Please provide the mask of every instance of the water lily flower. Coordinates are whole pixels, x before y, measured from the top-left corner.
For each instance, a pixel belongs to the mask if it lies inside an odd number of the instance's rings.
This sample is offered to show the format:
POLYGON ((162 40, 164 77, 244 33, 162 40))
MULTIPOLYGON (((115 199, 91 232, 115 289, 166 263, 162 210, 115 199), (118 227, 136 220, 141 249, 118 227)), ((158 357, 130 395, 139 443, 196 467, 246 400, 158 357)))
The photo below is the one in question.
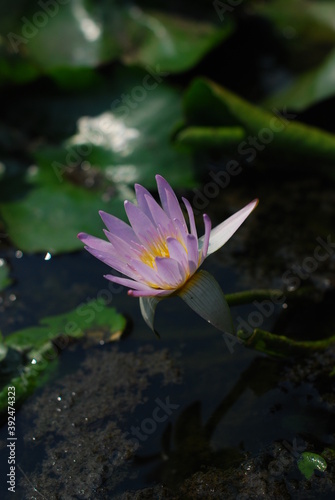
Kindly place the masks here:
POLYGON ((258 200, 253 201, 213 229, 208 215, 203 215, 205 232, 203 236, 198 237, 193 210, 188 200, 182 197, 188 216, 188 226, 177 198, 169 183, 161 176, 157 174, 156 179, 161 206, 143 186, 135 184, 137 205, 125 200, 125 209, 130 225, 112 215, 101 211, 100 215, 108 230, 104 230, 108 241, 81 232, 78 237, 85 245, 85 249, 112 268, 127 277, 121 277, 109 274, 104 277, 111 281, 129 287, 128 294, 139 298, 142 315, 149 327, 154 331, 154 316, 156 307, 161 298, 177 294, 198 314, 219 329, 228 333, 234 332, 228 304, 219 285, 212 275, 206 271, 198 269, 206 258, 225 244, 257 205, 258 200))

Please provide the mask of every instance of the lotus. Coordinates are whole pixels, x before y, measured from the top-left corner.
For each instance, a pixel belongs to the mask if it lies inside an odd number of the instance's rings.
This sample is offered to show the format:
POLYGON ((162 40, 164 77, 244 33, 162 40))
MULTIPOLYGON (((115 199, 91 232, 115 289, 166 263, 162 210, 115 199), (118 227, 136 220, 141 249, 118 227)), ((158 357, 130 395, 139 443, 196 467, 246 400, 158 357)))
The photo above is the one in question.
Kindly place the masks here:
POLYGON ((187 224, 180 204, 172 188, 162 176, 157 175, 156 180, 161 206, 143 185, 135 184, 137 205, 125 200, 125 209, 130 225, 112 215, 101 211, 100 215, 108 230, 104 230, 107 240, 103 240, 85 233, 79 233, 78 237, 85 245, 86 250, 125 277, 108 274, 104 277, 113 282, 129 288, 128 295, 139 298, 142 315, 148 326, 154 331, 154 318, 156 306, 160 300, 172 295, 178 295, 195 311, 207 321, 224 332, 233 333, 234 329, 228 305, 220 286, 212 275, 206 271, 199 269, 206 258, 225 244, 257 205, 258 200, 253 201, 213 229, 208 215, 203 214, 204 228, 204 235, 199 238, 191 205, 187 199, 182 198, 188 217, 187 224))

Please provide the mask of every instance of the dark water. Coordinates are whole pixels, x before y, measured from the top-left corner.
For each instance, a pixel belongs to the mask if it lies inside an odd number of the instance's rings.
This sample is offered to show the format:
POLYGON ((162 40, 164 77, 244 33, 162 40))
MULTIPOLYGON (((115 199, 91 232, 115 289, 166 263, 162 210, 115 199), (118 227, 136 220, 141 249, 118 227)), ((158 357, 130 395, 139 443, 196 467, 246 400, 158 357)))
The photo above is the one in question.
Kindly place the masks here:
MULTIPOLYGON (((289 492, 293 480, 299 485, 307 482, 297 467, 297 459, 303 450, 320 453, 326 448, 334 449, 334 381, 328 377, 335 351, 314 358, 306 364, 304 360, 281 361, 237 344, 230 344, 221 333, 208 325, 177 298, 162 301, 157 310, 156 327, 162 337, 158 340, 146 326, 140 315, 138 300, 128 297, 125 291, 111 294, 103 277, 107 267, 84 252, 44 259, 44 255, 17 255, 9 248, 2 255, 10 265, 14 282, 3 294, 2 330, 4 335, 37 323, 43 317, 68 311, 91 299, 103 296, 128 319, 126 334, 116 343, 108 343, 95 336, 74 343, 62 352, 48 382, 27 399, 17 411, 17 498, 115 498, 123 493, 162 484, 176 493, 185 481, 200 471, 236 469, 247 460, 261 460, 267 455, 267 465, 262 464, 267 475, 282 479, 289 492), (298 446, 300 453, 288 452, 292 462, 289 476, 283 466, 275 477, 268 467, 276 443, 289 447, 298 446)), ((251 287, 280 286, 283 272, 309 255, 317 237, 327 235, 331 220, 327 208, 332 194, 315 188, 313 198, 323 199, 323 227, 317 226, 314 204, 305 194, 312 191, 301 183, 298 190, 291 184, 284 186, 286 193, 294 193, 303 200, 303 205, 292 215, 289 209, 292 200, 287 197, 279 216, 276 210, 278 199, 285 200, 285 193, 265 197, 259 209, 230 243, 206 262, 204 267, 214 275, 226 294, 251 287), (304 217, 309 206, 308 227, 297 226, 296 221, 304 217)), ((311 335, 306 321, 318 314, 319 331, 313 335, 324 337, 333 329, 333 295, 334 259, 332 256, 302 282, 318 291, 318 299, 300 303, 293 307, 276 306, 260 326, 266 330, 288 333, 294 324, 298 337, 311 335)), ((235 324, 248 319, 255 309, 255 304, 232 308, 235 324)), ((1 470, 8 468, 6 444, 7 429, 4 425, 0 435, 2 457, 1 470)), ((214 221, 220 217, 220 203, 214 201, 208 210, 214 221)), ((237 191, 232 206, 243 206, 244 195, 237 191)), ((322 478, 318 477, 310 490, 321 494, 322 478)), ((9 494, 2 483, 2 498, 9 494)), ((330 460, 327 475, 333 473, 330 460)))

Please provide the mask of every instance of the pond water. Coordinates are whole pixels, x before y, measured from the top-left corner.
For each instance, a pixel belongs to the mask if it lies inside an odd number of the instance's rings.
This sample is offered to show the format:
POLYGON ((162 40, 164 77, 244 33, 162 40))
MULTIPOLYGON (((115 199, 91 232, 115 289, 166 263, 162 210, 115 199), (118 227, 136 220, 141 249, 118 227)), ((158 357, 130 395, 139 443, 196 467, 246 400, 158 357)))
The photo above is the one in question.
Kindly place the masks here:
MULTIPOLYGON (((87 332, 84 338, 72 342, 60 351, 47 380, 16 409, 17 498, 93 499, 118 498, 238 498, 334 498, 334 474, 331 464, 325 472, 316 472, 308 481, 299 469, 298 462, 304 452, 324 453, 328 449, 330 464, 335 443, 334 378, 329 376, 334 366, 335 348, 303 358, 278 359, 231 341, 196 315, 178 298, 167 299, 157 307, 156 326, 161 339, 155 337, 141 318, 138 301, 119 289, 111 293, 105 280, 106 266, 84 252, 55 256, 17 254, 17 249, 6 248, 2 256, 10 265, 14 282, 2 294, 2 330, 4 335, 38 323, 42 318, 69 311, 97 297, 104 298, 128 319, 126 329, 120 340, 112 341, 103 329, 87 332)), ((226 200, 223 195, 209 204, 207 211, 215 223, 257 195, 261 198, 260 206, 229 243, 203 266, 214 275, 226 293, 261 287, 285 288, 282 279, 283 273, 312 253, 318 237, 326 238, 333 226, 331 207, 335 197, 326 185, 307 178, 283 183, 280 191, 269 194, 265 185, 249 182, 249 190, 236 187, 226 200)), ((314 272, 299 280, 312 291, 304 301, 273 306, 271 314, 263 315, 261 329, 305 339, 323 338, 334 333, 334 255, 330 255, 314 272)), ((257 307, 252 303, 231 308, 235 324, 248 320, 257 307)), ((7 468, 7 428, 4 424, 0 433, 2 471, 7 468)), ((2 483, 2 499, 8 495, 6 485, 2 483)))

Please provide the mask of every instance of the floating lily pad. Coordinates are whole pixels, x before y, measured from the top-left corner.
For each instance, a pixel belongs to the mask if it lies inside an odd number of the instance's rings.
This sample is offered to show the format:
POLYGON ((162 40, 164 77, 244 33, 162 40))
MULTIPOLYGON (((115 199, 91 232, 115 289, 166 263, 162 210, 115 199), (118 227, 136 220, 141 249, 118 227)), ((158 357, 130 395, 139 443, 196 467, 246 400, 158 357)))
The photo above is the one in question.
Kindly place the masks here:
POLYGON ((39 326, 31 327, 18 331, 1 340, 0 349, 0 380, 4 382, 4 386, 0 390, 0 411, 7 407, 7 385, 15 387, 17 401, 27 396, 33 389, 44 381, 43 375, 47 376, 57 361, 58 352, 66 348, 71 340, 75 338, 80 338, 92 330, 107 330, 111 336, 125 329, 126 319, 113 308, 108 308, 102 300, 96 300, 82 304, 76 309, 68 313, 42 319, 39 326))
POLYGON ((241 156, 245 162, 252 162, 256 159, 267 157, 275 158, 276 162, 301 163, 315 167, 319 170, 320 166, 329 165, 325 172, 333 177, 334 173, 333 165, 335 160, 335 136, 319 129, 305 125, 297 120, 297 115, 288 112, 286 107, 272 110, 272 112, 265 111, 259 107, 248 102, 226 89, 207 79, 196 79, 189 88, 184 97, 184 107, 186 119, 185 127, 180 129, 176 136, 177 143, 185 144, 185 136, 189 146, 194 147, 192 142, 203 142, 206 148, 219 148, 220 136, 222 140, 221 150, 241 156), (237 133, 241 138, 237 145, 237 133))
POLYGON ((311 478, 315 470, 321 471, 322 472, 326 470, 327 464, 323 457, 315 453, 309 452, 303 452, 298 460, 298 465, 299 469, 307 480, 311 478))
POLYGON ((292 0, 288 2, 285 0, 273 0, 270 2, 254 2, 252 6, 252 11, 266 18, 273 24, 276 34, 287 49, 287 54, 294 72, 299 68, 303 68, 306 70, 318 64, 329 51, 334 47, 335 39, 335 28, 333 20, 335 15, 335 3, 327 0, 292 0))
POLYGON ((130 9, 128 12, 130 21, 129 32, 133 33, 131 42, 132 46, 122 57, 125 63, 136 63, 142 65, 158 64, 164 70, 171 72, 178 72, 191 68, 212 48, 228 36, 232 31, 232 24, 228 19, 219 27, 212 24, 183 18, 179 16, 158 12, 148 12, 138 9, 130 9), (142 41, 138 45, 138 39, 142 41))
MULTIPOLYGON (((75 237, 81 230, 101 237, 102 224, 98 215, 100 209, 126 219, 123 202, 134 197, 133 182, 141 182, 148 188, 155 188, 155 174, 160 173, 175 187, 191 187, 196 185, 189 155, 178 150, 170 143, 170 131, 181 116, 180 98, 177 92, 166 85, 152 80, 150 90, 142 85, 146 74, 142 72, 125 71, 120 77, 116 76, 110 85, 103 85, 83 98, 88 114, 78 119, 77 132, 60 146, 44 146, 35 151, 36 166, 28 168, 19 190, 19 183, 5 178, 2 185, 4 195, 0 204, 0 211, 11 240, 22 250, 30 252, 47 251, 54 253, 81 249, 83 244, 75 237)), ((74 99, 68 106, 67 114, 77 116, 78 102, 74 99)))
POLYGON ((75 236, 82 230, 90 230, 94 227, 94 232, 103 225, 99 222, 98 210, 102 209, 113 213, 118 216, 122 214, 122 199, 118 193, 110 200, 104 200, 101 192, 92 192, 80 186, 73 185, 70 181, 59 182, 51 165, 43 165, 28 171, 25 179, 30 189, 20 199, 6 202, 0 204, 1 214, 6 224, 10 238, 19 249, 30 252, 47 251, 54 253, 74 250, 80 247, 75 236))
POLYGON ((212 48, 232 32, 231 22, 215 23, 181 17, 173 13, 156 12, 115 0, 101 2, 97 5, 83 0, 74 2, 47 2, 27 3, 23 6, 17 1, 1 20, 3 34, 7 32, 6 39, 9 54, 3 56, 5 62, 10 60, 10 64, 0 62, 0 80, 28 81, 37 74, 49 74, 59 81, 58 68, 62 73, 62 85, 72 85, 71 74, 66 72, 66 68, 93 68, 110 61, 119 60, 131 64, 159 66, 162 70, 173 72, 185 70, 193 66, 212 48), (17 69, 12 72, 8 71, 9 65, 17 69))
POLYGON ((268 108, 286 106, 292 110, 301 111, 319 102, 335 95, 335 51, 332 51, 328 57, 317 67, 299 76, 289 85, 264 101, 263 105, 268 108))

